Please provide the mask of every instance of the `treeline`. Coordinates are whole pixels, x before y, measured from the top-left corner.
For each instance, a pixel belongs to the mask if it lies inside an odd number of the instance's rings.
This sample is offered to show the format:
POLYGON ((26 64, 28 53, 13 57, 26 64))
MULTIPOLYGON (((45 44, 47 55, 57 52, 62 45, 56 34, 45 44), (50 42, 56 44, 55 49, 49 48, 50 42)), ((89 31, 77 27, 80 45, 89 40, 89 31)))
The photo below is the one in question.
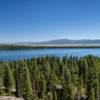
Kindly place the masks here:
POLYGON ((100 46, 98 45, 69 45, 71 46, 65 45, 59 45, 53 44, 49 45, 48 43, 48 45, 44 44, 35 44, 31 45, 30 43, 30 45, 26 45, 22 44, 21 45, 15 44, 0 44, 0 50, 26 50, 35 49, 39 49, 43 48, 41 49, 50 48, 100 48, 100 46))
MULTIPOLYGON (((36 47, 31 46, 19 45, 0 45, 0 50, 18 50, 31 49, 35 49, 36 47)), ((37 46, 37 48, 38 48, 38 47, 37 46)))
POLYGON ((84 57, 80 58, 70 56, 69 58, 65 57, 63 57, 63 59, 58 58, 60 57, 44 57, 34 58, 26 60, 13 61, 7 62, 0 62, 0 95, 4 95, 20 97, 24 98, 26 100, 100 100, 100 58, 89 55, 89 56, 84 57))

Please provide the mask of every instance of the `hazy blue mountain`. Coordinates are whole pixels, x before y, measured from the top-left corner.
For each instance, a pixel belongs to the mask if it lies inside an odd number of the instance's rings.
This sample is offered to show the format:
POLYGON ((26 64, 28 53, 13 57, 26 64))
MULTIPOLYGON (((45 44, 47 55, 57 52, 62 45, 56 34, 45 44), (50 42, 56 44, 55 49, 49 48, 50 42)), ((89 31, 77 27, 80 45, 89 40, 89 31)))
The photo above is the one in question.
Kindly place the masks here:
MULTIPOLYGON (((100 40, 89 40, 89 39, 83 39, 83 40, 69 40, 69 39, 58 39, 58 40, 51 40, 51 41, 42 41, 42 42, 35 43, 35 44, 100 44, 100 40)), ((33 44, 34 44, 34 43, 33 44)))
MULTIPOLYGON (((64 39, 59 39, 55 40, 45 41, 35 42, 31 42, 33 41, 27 42, 22 42, 12 43, 8 43, 11 44, 100 44, 100 40, 96 40, 84 39, 78 40, 64 39)), ((9 44, 7 43, 2 43, 5 44, 9 44)))

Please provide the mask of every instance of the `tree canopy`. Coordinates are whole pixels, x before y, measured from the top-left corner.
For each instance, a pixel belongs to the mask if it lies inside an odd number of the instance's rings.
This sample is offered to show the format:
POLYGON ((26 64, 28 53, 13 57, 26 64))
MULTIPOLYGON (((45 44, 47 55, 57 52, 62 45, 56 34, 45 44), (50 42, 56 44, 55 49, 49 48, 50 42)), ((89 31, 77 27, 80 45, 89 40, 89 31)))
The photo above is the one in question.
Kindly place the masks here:
POLYGON ((24 60, 14 61, 4 62, 0 62, 0 95, 4 95, 20 97, 24 98, 26 100, 99 100, 100 98, 100 73, 100 58, 89 55, 89 56, 79 58, 71 56, 72 57, 63 57, 62 59, 58 57, 41 57, 24 60))

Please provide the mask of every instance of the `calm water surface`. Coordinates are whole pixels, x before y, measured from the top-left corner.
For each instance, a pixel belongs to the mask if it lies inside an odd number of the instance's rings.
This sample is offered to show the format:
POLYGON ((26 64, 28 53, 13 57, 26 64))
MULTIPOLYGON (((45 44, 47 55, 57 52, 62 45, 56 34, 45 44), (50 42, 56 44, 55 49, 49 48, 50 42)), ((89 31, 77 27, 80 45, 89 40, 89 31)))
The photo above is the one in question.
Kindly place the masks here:
POLYGON ((84 56, 91 54, 91 55, 98 56, 100 57, 100 48, 48 48, 42 49, 42 48, 40 49, 25 50, 7 50, 9 51, 5 50, 1 50, 0 53, 0 61, 3 61, 1 60, 6 61, 13 60, 26 59, 34 57, 36 58, 40 56, 48 56, 46 55, 51 56, 60 56, 62 58, 64 56, 71 56, 69 55, 81 57, 84 56))

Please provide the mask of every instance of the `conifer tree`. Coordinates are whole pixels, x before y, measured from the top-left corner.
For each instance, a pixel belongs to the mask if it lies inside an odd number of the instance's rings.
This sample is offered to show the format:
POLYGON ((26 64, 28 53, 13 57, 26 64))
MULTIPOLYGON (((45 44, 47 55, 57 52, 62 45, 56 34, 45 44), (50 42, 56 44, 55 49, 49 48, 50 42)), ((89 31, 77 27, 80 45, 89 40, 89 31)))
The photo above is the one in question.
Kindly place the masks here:
POLYGON ((33 92, 32 91, 32 87, 30 79, 29 72, 27 68, 27 66, 24 61, 21 60, 19 66, 19 71, 20 77, 19 75, 20 83, 20 92, 22 97, 26 100, 32 100, 33 96, 32 97, 33 92))
POLYGON ((13 75, 10 68, 8 64, 6 64, 5 67, 4 81, 4 85, 7 90, 8 95, 11 95, 12 89, 16 88, 14 87, 15 85, 15 83, 13 75))
POLYGON ((53 100, 58 100, 57 94, 55 90, 54 93, 53 100))
POLYGON ((93 59, 91 60, 90 58, 91 64, 90 62, 89 67, 90 65, 88 75, 87 88, 87 96, 88 100, 95 100, 95 92, 94 88, 97 77, 97 75, 95 63, 93 59))
POLYGON ((3 80, 1 74, 0 76, 0 95, 4 95, 3 86, 3 80))
POLYGON ((97 100, 99 100, 100 98, 100 92, 99 83, 99 79, 96 79, 96 85, 95 83, 96 89, 95 88, 96 92, 96 96, 97 100))
POLYGON ((87 87, 87 83, 86 85, 88 78, 88 64, 86 60, 84 58, 84 74, 83 81, 84 79, 85 89, 87 87))
POLYGON ((46 91, 47 85, 46 84, 46 80, 42 72, 40 79, 40 88, 41 96, 44 100, 46 97, 46 91))
POLYGON ((91 88, 90 94, 91 92, 90 98, 89 96, 88 100, 96 100, 95 97, 95 95, 94 88, 91 88))
POLYGON ((15 81, 16 87, 15 85, 16 91, 16 95, 17 97, 21 97, 20 91, 20 87, 19 76, 20 73, 19 72, 18 63, 16 63, 15 74, 15 81))
POLYGON ((63 86, 64 90, 63 97, 61 97, 65 100, 73 100, 74 98, 73 91, 73 87, 71 83, 71 75, 69 70, 66 66, 66 69, 65 80, 63 80, 63 86))
POLYGON ((53 95, 51 91, 49 94, 49 100, 53 100, 53 95))

